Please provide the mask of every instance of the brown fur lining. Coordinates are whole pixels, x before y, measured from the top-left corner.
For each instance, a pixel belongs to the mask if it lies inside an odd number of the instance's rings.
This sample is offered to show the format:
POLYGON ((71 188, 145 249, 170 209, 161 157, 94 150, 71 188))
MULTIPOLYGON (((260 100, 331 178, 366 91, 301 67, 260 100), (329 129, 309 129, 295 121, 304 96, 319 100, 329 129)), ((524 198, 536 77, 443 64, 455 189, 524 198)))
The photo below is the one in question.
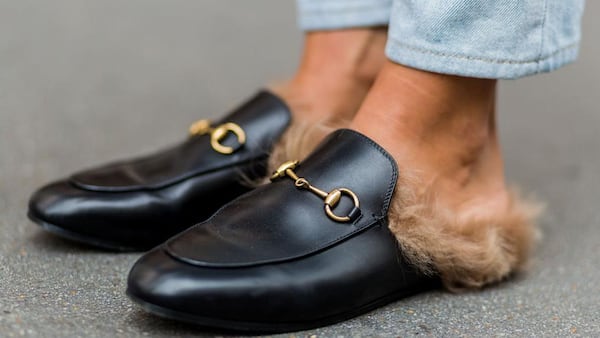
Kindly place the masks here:
MULTIPOLYGON (((459 214, 440 205, 431 192, 418 192, 423 190, 416 175, 409 175, 403 172, 397 184, 388 215, 390 229, 397 239, 400 247, 407 259, 424 273, 432 275, 437 274, 449 290, 458 290, 468 288, 477 288, 499 281, 524 268, 537 232, 534 221, 541 209, 539 204, 522 199, 515 191, 511 191, 508 207, 504 211, 480 201, 474 202, 459 214)), ((315 125, 292 124, 275 147, 269 161, 270 173, 285 161, 295 159, 302 160, 330 131, 348 125, 347 121, 324 121, 315 125)))
POLYGON ((514 188, 510 193, 508 205, 504 210, 481 201, 474 202, 458 214, 437 202, 431 193, 416 193, 419 189, 418 180, 412 180, 407 174, 401 174, 388 214, 389 228, 398 240, 399 245, 406 258, 426 274, 439 274, 445 286, 452 291, 468 288, 478 288, 501 280, 525 267, 537 232, 533 221, 542 209, 537 202, 523 200, 514 188))

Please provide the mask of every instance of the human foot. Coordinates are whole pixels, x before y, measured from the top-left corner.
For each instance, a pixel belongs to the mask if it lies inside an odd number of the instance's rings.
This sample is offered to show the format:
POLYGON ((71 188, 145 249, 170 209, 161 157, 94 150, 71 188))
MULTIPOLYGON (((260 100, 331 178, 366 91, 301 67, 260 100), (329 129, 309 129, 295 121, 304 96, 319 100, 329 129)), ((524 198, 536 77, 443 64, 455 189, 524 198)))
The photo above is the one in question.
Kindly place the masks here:
POLYGON ((296 72, 290 80, 279 85, 275 85, 272 90, 285 100, 290 107, 295 119, 310 123, 317 122, 325 118, 343 118, 349 120, 353 117, 359 107, 385 61, 384 49, 387 35, 385 28, 361 28, 307 33, 305 38, 303 54, 296 72))
POLYGON ((503 170, 503 164, 495 124, 495 81, 443 75, 416 70, 388 62, 384 67, 350 127, 372 138, 392 154, 400 168, 400 177, 390 215, 390 227, 411 260, 425 271, 439 273, 449 288, 476 287, 500 280, 523 265, 531 245, 533 230, 531 220, 537 209, 520 200, 506 187, 503 170))
POLYGON ((304 44, 304 51, 297 71, 290 81, 273 86, 272 90, 285 100, 292 112, 293 117, 292 124, 273 151, 271 163, 272 168, 289 158, 303 158, 328 134, 334 130, 348 125, 366 96, 385 60, 384 50, 387 34, 384 27, 315 32, 307 33, 304 44))

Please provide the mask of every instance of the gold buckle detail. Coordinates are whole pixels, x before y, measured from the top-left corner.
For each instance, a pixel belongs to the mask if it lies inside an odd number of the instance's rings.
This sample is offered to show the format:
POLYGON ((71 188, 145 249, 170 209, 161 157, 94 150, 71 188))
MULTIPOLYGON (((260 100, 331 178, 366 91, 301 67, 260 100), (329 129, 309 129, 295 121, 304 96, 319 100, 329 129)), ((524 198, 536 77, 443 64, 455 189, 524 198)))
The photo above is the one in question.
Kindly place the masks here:
POLYGON ((226 137, 228 133, 232 133, 235 135, 240 146, 245 144, 246 140, 246 135, 243 129, 238 125, 231 122, 225 123, 213 128, 210 124, 210 120, 201 120, 194 122, 189 129, 190 136, 195 136, 204 135, 210 133, 210 140, 212 148, 216 151, 222 154, 230 154, 237 150, 239 147, 235 148, 223 145, 221 141, 226 137))
POLYGON ((338 188, 334 189, 329 192, 326 192, 316 187, 311 185, 307 179, 297 176, 294 170, 299 164, 299 161, 289 161, 282 164, 271 176, 271 181, 287 176, 294 180, 294 185, 299 188, 308 190, 322 198, 324 201, 324 207, 326 215, 333 220, 339 222, 348 222, 353 220, 360 215, 359 200, 355 193, 346 188, 338 188), (348 215, 344 216, 338 216, 332 210, 337 206, 343 195, 347 195, 353 200, 354 206, 348 215))

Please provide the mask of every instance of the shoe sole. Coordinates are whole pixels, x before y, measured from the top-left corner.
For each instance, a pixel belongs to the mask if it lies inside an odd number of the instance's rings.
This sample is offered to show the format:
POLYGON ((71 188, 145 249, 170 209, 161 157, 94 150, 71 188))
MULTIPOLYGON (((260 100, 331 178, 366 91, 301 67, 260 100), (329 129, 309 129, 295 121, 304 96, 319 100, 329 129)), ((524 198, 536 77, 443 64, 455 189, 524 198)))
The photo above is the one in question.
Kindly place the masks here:
POLYGON ((60 237, 68 240, 108 251, 129 252, 135 252, 146 251, 152 247, 137 247, 125 246, 121 244, 113 242, 101 240, 94 237, 85 235, 65 229, 64 227, 45 221, 37 217, 30 211, 26 214, 30 220, 45 230, 60 237))
POLYGON ((127 289, 126 295, 143 309, 148 312, 163 318, 188 323, 203 328, 208 328, 245 333, 278 333, 307 330, 326 326, 345 321, 366 313, 393 302, 416 294, 425 291, 430 290, 438 286, 439 282, 426 283, 425 286, 416 289, 395 293, 381 298, 359 308, 343 313, 308 322, 279 322, 275 323, 263 322, 252 322, 231 320, 207 317, 194 315, 170 309, 148 302, 134 295, 127 289))

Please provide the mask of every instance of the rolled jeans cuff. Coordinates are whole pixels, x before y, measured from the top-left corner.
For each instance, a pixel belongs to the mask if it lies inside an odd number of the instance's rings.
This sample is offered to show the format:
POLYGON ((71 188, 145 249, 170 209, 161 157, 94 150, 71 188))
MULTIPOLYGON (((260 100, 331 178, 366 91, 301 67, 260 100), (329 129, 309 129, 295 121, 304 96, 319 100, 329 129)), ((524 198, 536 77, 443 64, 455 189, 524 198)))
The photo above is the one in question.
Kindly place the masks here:
POLYGON ((428 1, 410 0, 397 0, 393 4, 386 48, 386 55, 391 61, 418 69, 439 73, 479 78, 512 79, 543 72, 549 72, 573 61, 577 58, 581 32, 580 23, 584 5, 584 0, 432 0, 428 1))
POLYGON ((305 31, 328 30, 363 27, 368 27, 388 25, 390 18, 392 4, 392 0, 297 0, 298 14, 298 23, 300 28, 305 31))
POLYGON ((405 44, 394 39, 388 39, 386 47, 386 56, 393 62, 414 68, 437 73, 469 77, 499 79, 513 79, 544 72, 549 72, 575 61, 578 55, 579 43, 574 43, 559 49, 547 55, 527 60, 492 58, 441 51, 405 44))

